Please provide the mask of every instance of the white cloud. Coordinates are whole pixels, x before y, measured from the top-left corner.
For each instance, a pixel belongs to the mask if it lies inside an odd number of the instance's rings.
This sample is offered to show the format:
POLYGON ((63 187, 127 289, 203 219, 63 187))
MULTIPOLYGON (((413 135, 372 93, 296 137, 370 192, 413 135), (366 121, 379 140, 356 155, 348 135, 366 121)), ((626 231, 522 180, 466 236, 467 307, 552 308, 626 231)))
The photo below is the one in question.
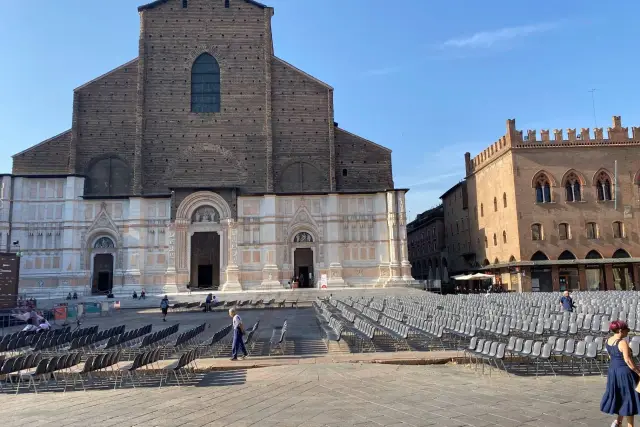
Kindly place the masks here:
POLYGON ((389 68, 371 69, 364 72, 365 75, 374 76, 380 76, 392 74, 399 72, 402 69, 399 67, 387 67, 389 68))
POLYGON ((558 27, 558 23, 549 22, 551 23, 541 23, 530 25, 511 27, 507 27, 491 31, 485 31, 476 33, 468 37, 450 39, 441 44, 441 48, 464 48, 475 49, 490 48, 499 43, 518 38, 530 36, 539 33, 550 31, 558 27))
MULTIPOLYGON (((464 171, 454 171, 456 172, 451 172, 438 175, 431 175, 423 179, 415 180, 409 184, 403 185, 401 186, 411 188, 418 186, 433 184, 438 183, 449 178, 458 176, 458 177, 462 178, 464 174, 464 171)), ((402 182, 405 180, 401 179, 398 181, 402 182)), ((416 179, 415 177, 412 179, 416 179)))

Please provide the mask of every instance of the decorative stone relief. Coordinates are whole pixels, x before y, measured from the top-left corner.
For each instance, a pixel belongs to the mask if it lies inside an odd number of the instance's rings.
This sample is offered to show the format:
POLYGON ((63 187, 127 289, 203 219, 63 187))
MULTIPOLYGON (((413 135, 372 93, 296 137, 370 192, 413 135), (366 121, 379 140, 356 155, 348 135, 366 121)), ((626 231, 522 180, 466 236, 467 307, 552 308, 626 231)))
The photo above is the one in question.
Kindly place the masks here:
POLYGON ((238 242, 237 234, 238 230, 234 222, 230 220, 230 236, 231 240, 230 244, 232 264, 237 265, 238 261, 238 246, 237 242, 238 242))
POLYGON ((175 257, 175 228, 171 225, 170 230, 168 236, 168 249, 169 261, 170 265, 174 265, 175 257))
POLYGON ((312 237, 309 233, 305 232, 299 232, 294 238, 294 243, 310 243, 314 242, 312 237))
POLYGON ((115 246, 113 241, 111 238, 104 236, 105 237, 101 237, 95 242, 94 247, 96 249, 103 249, 114 248, 115 246))
POLYGON ((201 206, 193 213, 192 218, 192 223, 220 223, 220 215, 218 211, 214 207, 210 206, 201 206))

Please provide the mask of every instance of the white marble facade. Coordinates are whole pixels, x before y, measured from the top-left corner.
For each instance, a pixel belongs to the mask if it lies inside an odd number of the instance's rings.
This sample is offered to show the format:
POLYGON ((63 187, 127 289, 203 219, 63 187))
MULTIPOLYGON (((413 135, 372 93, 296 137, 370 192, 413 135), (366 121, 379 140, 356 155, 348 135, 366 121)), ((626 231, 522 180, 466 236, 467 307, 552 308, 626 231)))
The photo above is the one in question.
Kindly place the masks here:
POLYGON ((172 220, 170 198, 132 198, 97 200, 83 198, 84 177, 14 177, 7 175, 2 177, 0 216, 0 233, 3 250, 22 253, 20 290, 68 292, 95 290, 99 279, 97 269, 109 267, 112 272, 110 283, 115 293, 123 293, 144 287, 148 292, 168 292, 186 289, 187 283, 194 281, 191 240, 196 233, 217 232, 213 252, 215 282, 223 290, 275 289, 284 287, 303 262, 315 287, 325 273, 328 287, 359 286, 398 286, 414 284, 407 254, 406 233, 405 190, 364 194, 340 194, 237 197, 237 219, 226 201, 215 192, 194 192, 180 203, 172 220))

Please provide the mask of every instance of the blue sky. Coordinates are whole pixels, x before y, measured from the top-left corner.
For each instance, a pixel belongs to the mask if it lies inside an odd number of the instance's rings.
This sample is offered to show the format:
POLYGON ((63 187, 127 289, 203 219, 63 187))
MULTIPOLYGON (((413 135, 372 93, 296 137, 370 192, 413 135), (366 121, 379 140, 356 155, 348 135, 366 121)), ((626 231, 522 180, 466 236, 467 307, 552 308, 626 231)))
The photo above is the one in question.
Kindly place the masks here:
MULTIPOLYGON (((264 0, 275 9, 273 24, 275 51, 278 56, 335 87, 335 117, 340 126, 392 149, 395 186, 411 188, 406 201, 410 217, 439 203, 438 196, 464 177, 464 151, 474 155, 504 134, 506 118, 516 118, 518 129, 541 129, 595 127, 590 90, 595 88, 597 126, 609 127, 612 115, 622 115, 624 126, 640 125, 640 63, 638 54, 640 1, 622 0, 614 3, 590 1, 502 1, 450 0, 446 2, 418 0, 264 0)), ((135 8, 145 0, 0 1, 0 38, 3 42, 3 65, 0 69, 0 172, 11 172, 11 155, 71 127, 72 89, 136 57, 139 19, 135 8)))

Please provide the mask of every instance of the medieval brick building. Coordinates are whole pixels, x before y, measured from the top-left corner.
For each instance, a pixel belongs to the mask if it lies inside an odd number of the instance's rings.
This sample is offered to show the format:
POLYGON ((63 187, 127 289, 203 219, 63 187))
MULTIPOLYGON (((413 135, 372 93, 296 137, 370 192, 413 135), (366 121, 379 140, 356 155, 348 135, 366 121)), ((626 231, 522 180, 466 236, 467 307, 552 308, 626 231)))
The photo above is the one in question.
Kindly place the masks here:
POLYGON ((624 128, 620 116, 614 116, 606 135, 603 129, 568 129, 565 136, 563 130, 542 130, 539 138, 533 129, 525 133, 516 129, 515 120, 507 120, 505 135, 473 158, 467 152, 465 156, 466 177, 463 203, 451 211, 446 206, 455 206, 453 190, 442 196, 445 207, 445 225, 447 229, 447 251, 452 275, 480 270, 492 273, 506 289, 525 291, 592 290, 628 290, 640 288, 640 160, 637 155, 640 144, 640 127, 624 128), (457 239, 460 244, 451 244, 457 239))
POLYGON ((274 55, 271 24, 273 9, 252 0, 159 0, 138 8, 140 17, 139 57, 74 90, 72 128, 13 157, 13 173, 2 177, 4 204, 0 228, 9 250, 17 250, 10 242, 18 241, 22 257, 21 286, 69 291, 85 287, 95 292, 141 288, 164 290, 219 286, 225 290, 279 288, 293 276, 302 276, 304 284, 315 285, 324 277, 328 286, 384 286, 413 283, 406 245, 405 190, 394 189, 390 150, 340 128, 333 118, 333 88, 274 55))

